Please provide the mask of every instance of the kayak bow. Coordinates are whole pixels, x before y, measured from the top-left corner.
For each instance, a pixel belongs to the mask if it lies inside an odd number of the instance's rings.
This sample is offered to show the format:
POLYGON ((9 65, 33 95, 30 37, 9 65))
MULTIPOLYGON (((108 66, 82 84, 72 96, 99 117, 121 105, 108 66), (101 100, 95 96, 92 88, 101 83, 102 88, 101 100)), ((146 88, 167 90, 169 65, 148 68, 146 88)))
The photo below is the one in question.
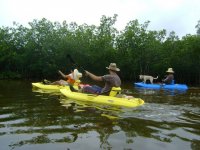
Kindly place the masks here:
POLYGON ((52 85, 44 84, 40 82, 36 82, 38 83, 32 83, 32 86, 35 87, 46 90, 58 90, 58 92, 61 88, 65 88, 67 86, 56 85, 52 85))

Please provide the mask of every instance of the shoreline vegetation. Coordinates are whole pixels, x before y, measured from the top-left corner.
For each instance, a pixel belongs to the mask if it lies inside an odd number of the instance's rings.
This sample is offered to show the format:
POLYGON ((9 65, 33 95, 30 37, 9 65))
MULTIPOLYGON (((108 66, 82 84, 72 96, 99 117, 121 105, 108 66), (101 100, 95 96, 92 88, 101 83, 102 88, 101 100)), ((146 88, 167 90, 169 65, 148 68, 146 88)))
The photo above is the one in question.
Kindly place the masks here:
POLYGON ((13 27, 0 27, 0 79, 57 79, 59 75, 56 70, 61 70, 66 73, 69 73, 72 67, 80 67, 76 66, 69 61, 67 55, 70 54, 77 63, 86 69, 98 75, 103 75, 108 71, 104 68, 114 61, 121 68, 120 77, 125 81, 129 81, 133 82, 138 80, 140 74, 146 74, 159 77, 158 82, 164 78, 167 68, 172 67, 175 71, 175 79, 177 83, 183 83, 191 85, 200 85, 200 19, 195 27, 198 33, 194 35, 188 34, 180 39, 173 30, 167 36, 167 32, 165 29, 158 31, 147 30, 151 21, 147 21, 142 24, 140 24, 138 20, 133 20, 127 23, 123 31, 119 31, 113 26, 117 20, 117 16, 116 14, 112 17, 101 16, 99 26, 83 24, 79 25, 75 22, 67 23, 65 20, 61 23, 57 22, 52 22, 44 18, 40 20, 34 20, 30 22, 28 27, 13 22, 13 27))

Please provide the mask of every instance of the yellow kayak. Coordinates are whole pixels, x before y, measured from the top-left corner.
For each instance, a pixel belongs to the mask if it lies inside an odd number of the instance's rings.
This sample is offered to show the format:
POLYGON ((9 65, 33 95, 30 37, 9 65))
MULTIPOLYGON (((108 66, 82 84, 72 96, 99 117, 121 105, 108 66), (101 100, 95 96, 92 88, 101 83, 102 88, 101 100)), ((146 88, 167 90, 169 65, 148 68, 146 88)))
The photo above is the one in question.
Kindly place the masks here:
POLYGON ((52 85, 44 84, 40 82, 35 82, 37 83, 32 83, 32 86, 35 87, 46 90, 58 90, 58 91, 62 88, 68 87, 66 86, 56 85, 52 85))
POLYGON ((76 92, 72 92, 69 87, 67 87, 63 89, 60 89, 60 92, 67 97, 71 99, 82 101, 84 101, 96 103, 110 105, 124 107, 135 107, 140 106, 144 104, 144 101, 142 99, 138 98, 133 98, 129 99, 127 98, 121 98, 113 96, 98 95, 92 94, 82 93, 76 92))

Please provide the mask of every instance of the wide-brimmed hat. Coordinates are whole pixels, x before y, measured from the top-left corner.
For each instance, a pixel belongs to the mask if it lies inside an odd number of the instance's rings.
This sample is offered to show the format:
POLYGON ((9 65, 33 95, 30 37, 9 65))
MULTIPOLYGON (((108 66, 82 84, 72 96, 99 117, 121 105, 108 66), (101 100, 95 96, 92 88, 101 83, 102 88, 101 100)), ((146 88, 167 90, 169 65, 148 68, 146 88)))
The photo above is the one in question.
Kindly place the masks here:
POLYGON ((171 68, 167 68, 169 69, 165 72, 170 73, 174 73, 173 69, 171 68))
POLYGON ((74 69, 74 79, 77 80, 82 77, 82 73, 81 73, 76 69, 74 69))
POLYGON ((109 67, 106 67, 107 69, 115 71, 120 71, 119 67, 118 69, 116 63, 110 63, 109 67))

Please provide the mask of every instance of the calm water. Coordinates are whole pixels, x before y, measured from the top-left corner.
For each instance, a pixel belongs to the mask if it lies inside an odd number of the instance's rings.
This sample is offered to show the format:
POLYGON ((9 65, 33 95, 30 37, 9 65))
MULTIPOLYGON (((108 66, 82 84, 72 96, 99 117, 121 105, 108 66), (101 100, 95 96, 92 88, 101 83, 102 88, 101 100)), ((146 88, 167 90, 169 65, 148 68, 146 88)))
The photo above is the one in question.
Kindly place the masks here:
POLYGON ((99 105, 83 103, 67 99, 59 94, 61 93, 43 91, 32 89, 30 82, 20 81, 0 81, 0 150, 7 150, 11 149, 18 150, 53 150, 57 149, 66 150, 75 150, 79 149, 83 150, 90 149, 94 150, 98 149, 141 150, 200 150, 200 88, 191 88, 185 92, 172 91, 149 90, 136 89, 130 85, 124 92, 141 98, 146 102, 143 106, 130 109, 107 107, 99 105))

